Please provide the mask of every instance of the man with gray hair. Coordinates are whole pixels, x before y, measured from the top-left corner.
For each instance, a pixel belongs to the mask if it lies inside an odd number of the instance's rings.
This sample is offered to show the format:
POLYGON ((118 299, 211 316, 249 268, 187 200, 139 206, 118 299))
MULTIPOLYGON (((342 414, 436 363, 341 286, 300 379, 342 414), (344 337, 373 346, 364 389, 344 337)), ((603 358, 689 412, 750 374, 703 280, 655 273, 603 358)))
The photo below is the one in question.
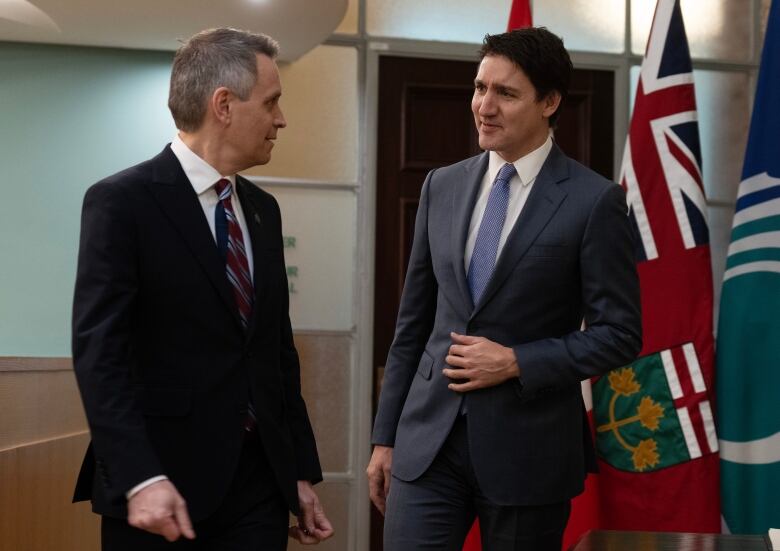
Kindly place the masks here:
POLYGON ((225 28, 200 32, 183 44, 174 58, 168 104, 179 132, 158 156, 98 182, 87 191, 84 201, 73 314, 73 362, 92 437, 76 487, 74 501, 91 499, 94 511, 102 516, 102 546, 109 551, 181 548, 203 550, 284 550, 289 535, 308 545, 327 539, 334 532, 311 485, 323 479, 314 438, 301 392, 300 371, 288 313, 289 300, 282 246, 280 210, 275 200, 236 173, 269 161, 278 130, 287 126, 279 104, 281 85, 275 60, 279 46, 268 36, 225 28), (299 517, 296 525, 288 528, 289 510, 299 517))

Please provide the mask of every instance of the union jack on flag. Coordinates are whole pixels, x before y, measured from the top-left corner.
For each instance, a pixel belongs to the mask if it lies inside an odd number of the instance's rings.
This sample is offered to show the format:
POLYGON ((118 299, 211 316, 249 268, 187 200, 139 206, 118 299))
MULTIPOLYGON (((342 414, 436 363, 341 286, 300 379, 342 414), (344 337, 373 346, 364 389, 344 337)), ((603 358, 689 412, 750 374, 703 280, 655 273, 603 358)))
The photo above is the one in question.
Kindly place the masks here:
POLYGON ((637 261, 657 259, 661 253, 659 243, 674 245, 681 242, 686 250, 709 243, 705 198, 702 177, 702 166, 692 67, 682 16, 676 1, 660 1, 657 8, 652 34, 641 69, 633 116, 623 158, 620 181, 626 190, 631 221, 639 237, 636 252, 637 261), (673 208, 674 224, 667 223, 666 217, 650 214, 667 212, 669 198, 673 208), (650 190, 647 182, 658 182, 666 189, 650 190))

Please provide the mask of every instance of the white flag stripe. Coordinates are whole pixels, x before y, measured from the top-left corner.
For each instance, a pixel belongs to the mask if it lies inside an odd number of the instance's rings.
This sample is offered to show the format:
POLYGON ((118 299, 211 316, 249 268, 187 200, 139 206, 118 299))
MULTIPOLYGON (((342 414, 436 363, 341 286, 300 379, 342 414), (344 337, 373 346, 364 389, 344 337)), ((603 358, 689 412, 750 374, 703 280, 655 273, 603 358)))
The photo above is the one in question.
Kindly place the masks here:
POLYGON ((652 260, 658 258, 658 254, 651 227, 639 188, 639 184, 634 170, 629 136, 627 139, 622 164, 620 181, 625 182, 626 188, 626 198, 629 208, 633 210, 635 219, 643 246, 645 250, 645 255, 648 260, 652 260))
POLYGON ((583 401, 587 412, 592 411, 593 407, 592 388, 591 383, 589 379, 584 379, 586 380, 581 381, 581 392, 583 401))
POLYGON ((671 128, 676 125, 697 121, 697 111, 685 111, 652 120, 651 126, 656 146, 665 176, 666 185, 669 189, 673 208, 686 249, 697 247, 687 210, 685 198, 692 202, 702 214, 706 220, 707 207, 704 192, 695 179, 673 154, 669 145, 669 141, 673 142, 695 167, 699 176, 698 162, 689 151, 687 147, 671 128))
POLYGON ((780 178, 776 178, 769 176, 767 172, 765 172, 749 177, 741 182, 738 188, 738 198, 740 198, 751 193, 775 186, 780 186, 780 178))
POLYGON ((772 199, 741 210, 735 213, 733 221, 733 227, 735 228, 742 224, 767 217, 780 214, 780 199, 772 199))
POLYGON ((693 73, 678 73, 659 78, 660 68, 671 20, 673 14, 674 2, 659 2, 656 8, 654 23, 651 29, 651 35, 648 40, 648 45, 644 60, 641 66, 641 75, 642 85, 646 95, 659 90, 683 84, 693 83, 693 73))
POLYGON ((737 442, 720 440, 720 456, 722 460, 743 464, 757 465, 760 464, 768 464, 780 462, 780 430, 774 434, 767 437, 745 442, 737 442))
POLYGON ((728 249, 728 256, 746 251, 764 248, 780 248, 780 231, 774 231, 751 235, 741 239, 732 242, 728 249))
POLYGON ((702 456, 702 454, 687 408, 683 407, 677 409, 678 417, 689 453, 691 459, 695 459, 702 456))
POLYGON ((680 399, 683 395, 678 376, 675 367, 671 352, 670 350, 665 350, 661 352, 661 356, 667 380, 673 399, 680 399))
POLYGON ((683 351, 688 365, 688 369, 694 389, 696 393, 704 392, 706 388, 696 352, 692 343, 686 343, 683 347, 683 351))
POLYGON ((709 401, 705 400, 699 404, 699 409, 705 432, 709 449, 712 454, 718 451, 718 443, 714 420, 711 408, 709 401))
POLYGON ((739 276, 757 272, 771 272, 780 273, 780 261, 757 261, 738 265, 725 271, 724 276, 724 282, 732 278, 739 276))

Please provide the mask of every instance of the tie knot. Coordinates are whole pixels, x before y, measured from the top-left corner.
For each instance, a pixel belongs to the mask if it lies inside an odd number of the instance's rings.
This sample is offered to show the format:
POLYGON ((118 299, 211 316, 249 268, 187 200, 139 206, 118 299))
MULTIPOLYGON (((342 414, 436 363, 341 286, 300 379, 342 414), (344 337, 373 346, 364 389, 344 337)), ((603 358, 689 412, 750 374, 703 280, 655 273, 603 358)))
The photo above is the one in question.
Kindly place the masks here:
POLYGON ((218 181, 215 185, 215 189, 218 195, 220 201, 229 198, 232 192, 232 187, 228 179, 223 178, 218 181))
POLYGON ((501 168, 498 173, 495 179, 495 183, 502 182, 507 184, 516 173, 515 166, 511 163, 505 163, 501 168))

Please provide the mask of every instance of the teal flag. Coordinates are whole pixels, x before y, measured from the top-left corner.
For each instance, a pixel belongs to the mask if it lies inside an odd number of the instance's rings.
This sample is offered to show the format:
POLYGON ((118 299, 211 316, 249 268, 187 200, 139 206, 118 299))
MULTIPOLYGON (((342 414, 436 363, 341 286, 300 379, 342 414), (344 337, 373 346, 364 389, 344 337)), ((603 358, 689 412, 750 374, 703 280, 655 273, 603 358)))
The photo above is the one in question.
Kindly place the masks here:
POLYGON ((765 533, 771 527, 780 528, 780 4, 775 0, 770 10, 741 182, 739 187, 721 299, 718 332, 716 364, 718 429, 720 441, 722 513, 728 530, 734 533, 765 533))

